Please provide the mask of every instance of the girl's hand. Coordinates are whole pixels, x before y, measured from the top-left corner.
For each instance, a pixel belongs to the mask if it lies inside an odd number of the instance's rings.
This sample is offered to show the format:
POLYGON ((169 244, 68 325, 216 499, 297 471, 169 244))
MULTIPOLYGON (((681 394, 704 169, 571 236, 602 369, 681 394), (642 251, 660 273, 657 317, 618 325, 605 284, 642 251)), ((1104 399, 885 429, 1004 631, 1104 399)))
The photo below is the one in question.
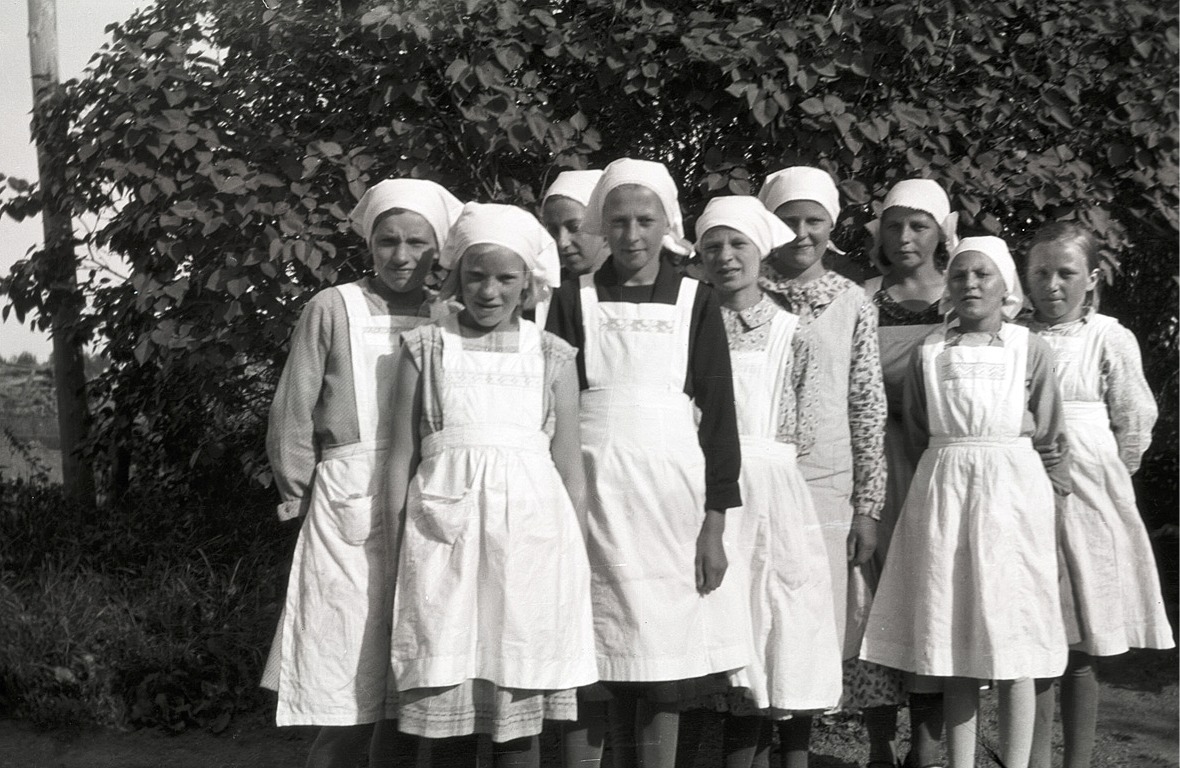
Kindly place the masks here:
POLYGON ((877 546, 877 533, 878 521, 864 515, 854 515, 847 541, 847 556, 850 564, 854 566, 864 565, 871 558, 877 546))
POLYGON ((717 510, 706 510, 705 517, 697 542, 697 548, 695 561, 696 585, 699 593, 705 596, 720 586, 728 566, 728 561, 724 550, 723 537, 725 522, 725 513, 717 510))

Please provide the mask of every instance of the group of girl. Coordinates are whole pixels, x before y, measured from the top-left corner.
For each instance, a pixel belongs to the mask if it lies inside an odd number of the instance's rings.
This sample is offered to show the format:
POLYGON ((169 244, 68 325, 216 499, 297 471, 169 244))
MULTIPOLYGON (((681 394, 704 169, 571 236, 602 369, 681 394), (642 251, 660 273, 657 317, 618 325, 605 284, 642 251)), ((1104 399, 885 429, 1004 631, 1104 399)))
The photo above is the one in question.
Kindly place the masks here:
POLYGON ((428 180, 390 179, 367 190, 350 217, 372 258, 372 275, 315 295, 299 319, 271 413, 268 447, 286 518, 304 515, 282 616, 263 681, 278 692, 277 723, 321 726, 308 765, 353 765, 367 746, 371 765, 410 765, 427 746, 432 763, 471 766, 479 734, 490 735, 496 766, 537 766, 542 723, 560 720, 566 768, 598 765, 609 732, 615 766, 673 767, 684 720, 722 717, 726 768, 764 765, 776 734, 786 768, 807 765, 811 716, 843 707, 864 712, 872 768, 939 765, 943 731, 951 767, 974 766, 979 688, 994 680, 1000 695, 1000 756, 1006 766, 1049 766, 1055 678, 1060 677, 1067 767, 1088 765, 1097 712, 1092 657, 1173 645, 1146 536, 1129 480, 1148 444, 1155 414, 1133 335, 1094 308, 1098 265, 1095 239, 1075 224, 1052 224, 1036 234, 1027 256, 1030 313, 1006 242, 996 237, 959 237, 947 196, 933 180, 902 180, 889 191, 870 230, 879 277, 861 286, 829 269, 841 206, 835 181, 820 168, 792 167, 770 175, 759 195, 713 198, 697 218, 694 266, 680 268, 685 235, 676 184, 660 163, 620 158, 602 171, 562 172, 541 199, 540 219, 514 206, 467 203, 428 180), (903 759, 896 744, 898 707, 910 708, 911 744, 903 759), (424 287, 435 266, 448 272, 437 296, 424 287))

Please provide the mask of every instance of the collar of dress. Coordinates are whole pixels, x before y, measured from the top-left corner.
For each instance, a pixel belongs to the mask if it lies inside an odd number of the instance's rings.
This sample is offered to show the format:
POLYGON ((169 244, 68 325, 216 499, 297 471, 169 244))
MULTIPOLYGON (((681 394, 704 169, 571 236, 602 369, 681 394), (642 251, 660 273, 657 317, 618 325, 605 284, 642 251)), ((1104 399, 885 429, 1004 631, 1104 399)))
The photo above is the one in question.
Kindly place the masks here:
POLYGON ((771 321, 779 309, 767 296, 763 295, 756 304, 742 310, 733 310, 722 306, 723 318, 726 322, 727 330, 735 330, 743 332, 747 332, 765 325, 771 321))
POLYGON ((831 270, 826 272, 818 278, 801 284, 796 279, 787 279, 778 273, 767 263, 762 264, 760 283, 764 289, 780 295, 796 314, 816 314, 830 303, 852 283, 848 279, 831 270))

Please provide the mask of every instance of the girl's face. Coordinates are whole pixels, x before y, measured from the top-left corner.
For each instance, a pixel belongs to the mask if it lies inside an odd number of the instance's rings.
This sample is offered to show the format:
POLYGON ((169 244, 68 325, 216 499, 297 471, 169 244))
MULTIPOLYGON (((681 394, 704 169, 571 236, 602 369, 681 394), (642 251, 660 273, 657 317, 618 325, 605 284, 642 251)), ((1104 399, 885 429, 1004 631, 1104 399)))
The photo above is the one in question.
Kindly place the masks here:
POLYGON ((513 251, 502 246, 490 244, 477 244, 468 248, 461 257, 459 281, 464 312, 473 325, 489 330, 502 330, 510 328, 515 321, 529 277, 526 265, 521 257, 513 251))
POLYGON ((542 211, 543 224, 557 243, 562 268, 571 274, 576 276, 595 271, 608 254, 605 238, 580 232, 585 213, 585 206, 570 198, 554 194, 545 201, 542 211))
POLYGON ((1026 276, 1030 293, 1038 319, 1051 323, 1062 323, 1080 319, 1085 312, 1085 295, 1096 288, 1099 272, 1090 269, 1086 256, 1074 243, 1046 242, 1037 245, 1030 251, 1026 276))
POLYGON ((705 268, 712 282, 725 294, 732 295, 757 285, 762 255, 751 240, 735 229, 723 226, 716 226, 709 229, 701 239, 699 249, 705 268))
POLYGON ((886 260, 891 268, 899 268, 904 271, 910 271, 931 263, 942 234, 940 227, 933 217, 925 212, 894 205, 883 213, 880 228, 881 246, 886 260))
POLYGON ((1008 290, 999 270, 990 257, 978 251, 966 251, 954 258, 947 273, 947 291, 963 326, 970 327, 1002 321, 1001 309, 1008 290))
POLYGON ((668 233, 669 223, 660 199, 654 192, 640 185, 626 184, 611 190, 605 198, 602 217, 607 233, 606 239, 615 262, 624 272, 635 273, 648 266, 660 256, 662 238, 668 233))
POLYGON ((401 211, 384 215, 374 227, 369 241, 375 274, 384 285, 396 293, 405 293, 421 288, 437 254, 437 245, 433 229, 424 217, 411 211, 401 211))
POLYGON ((792 229, 796 236, 795 240, 775 250, 776 263, 782 266, 783 272, 792 277, 822 269, 822 258, 826 250, 834 223, 824 207, 815 201, 805 200, 795 200, 783 204, 775 210, 775 215, 792 229))

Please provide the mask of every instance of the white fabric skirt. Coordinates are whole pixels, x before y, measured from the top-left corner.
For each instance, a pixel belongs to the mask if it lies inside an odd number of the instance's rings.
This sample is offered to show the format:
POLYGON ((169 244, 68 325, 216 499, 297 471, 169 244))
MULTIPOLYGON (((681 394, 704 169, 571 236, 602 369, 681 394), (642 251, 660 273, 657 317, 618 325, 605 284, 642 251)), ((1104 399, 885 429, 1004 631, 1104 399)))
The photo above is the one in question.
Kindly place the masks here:
POLYGON ((1065 668, 1067 648, 1058 595, 1053 490, 1027 437, 1000 442, 969 438, 934 440, 920 460, 896 529, 866 630, 862 659, 918 674, 1005 680, 1027 677, 1057 677, 1065 668))
POLYGON ((1104 405, 1097 403, 1102 413, 1091 416, 1066 410, 1071 459, 1072 494, 1058 501, 1058 517, 1062 603, 1071 649, 1102 657, 1120 654, 1131 648, 1174 648, 1170 623, 1165 612, 1157 569, 1148 534, 1137 508, 1130 475, 1119 458, 1117 444, 1106 419, 1104 405))
POLYGON ((755 706, 779 717, 793 711, 825 710, 837 706, 841 695, 841 646, 837 634, 827 555, 820 525, 806 484, 796 464, 795 446, 772 441, 743 438, 741 488, 744 505, 727 515, 727 532, 732 529, 734 545, 729 555, 731 569, 748 568, 754 645, 751 662, 733 680, 746 687, 755 706))

